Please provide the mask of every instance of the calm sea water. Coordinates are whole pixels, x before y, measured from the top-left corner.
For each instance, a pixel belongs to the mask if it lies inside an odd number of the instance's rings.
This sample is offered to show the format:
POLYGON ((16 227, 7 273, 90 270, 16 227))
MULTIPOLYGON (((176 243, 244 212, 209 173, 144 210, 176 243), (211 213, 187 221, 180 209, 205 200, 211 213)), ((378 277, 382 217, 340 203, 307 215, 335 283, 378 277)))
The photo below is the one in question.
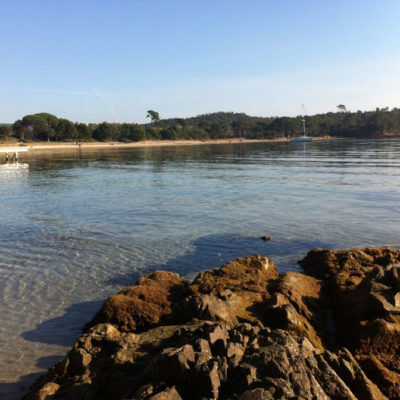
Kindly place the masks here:
POLYGON ((133 149, 36 155, 32 153, 23 157, 30 165, 30 170, 0 171, 0 399, 18 399, 37 376, 63 356, 80 332, 81 328, 97 311, 105 297, 134 282, 141 275, 158 268, 174 271, 191 279, 201 270, 218 267, 232 258, 259 253, 271 256, 282 271, 299 269, 296 262, 314 247, 339 248, 388 245, 400 248, 400 139, 341 141, 290 144, 286 143, 243 144, 133 149), (271 235, 271 242, 260 241, 260 235, 271 235))

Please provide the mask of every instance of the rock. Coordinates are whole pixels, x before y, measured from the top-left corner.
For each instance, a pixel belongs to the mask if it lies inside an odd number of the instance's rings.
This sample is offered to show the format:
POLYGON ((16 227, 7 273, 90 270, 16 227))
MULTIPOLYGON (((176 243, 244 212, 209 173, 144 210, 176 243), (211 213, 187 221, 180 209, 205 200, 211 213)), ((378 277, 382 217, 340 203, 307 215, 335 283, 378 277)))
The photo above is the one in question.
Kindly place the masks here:
POLYGON ((246 391, 241 395, 239 399, 242 400, 271 400, 275 399, 275 398, 271 392, 266 390, 262 388, 257 388, 250 390, 246 391))
POLYGON ((25 399, 87 400, 234 399, 325 399, 364 399, 369 400, 400 399, 400 333, 399 292, 400 252, 390 249, 358 249, 339 251, 317 249, 310 252, 301 263, 309 275, 292 272, 280 275, 275 265, 268 257, 258 256, 236 259, 217 270, 200 273, 191 285, 173 273, 157 271, 140 279, 136 285, 110 297, 79 339, 75 343, 65 359, 53 367, 38 380, 25 399))
POLYGON ((60 387, 61 386, 56 383, 52 382, 48 382, 50 383, 45 384, 39 391, 37 398, 39 400, 51 400, 60 387))
POLYGON ((117 294, 108 298, 103 305, 101 309, 87 326, 86 329, 100 323, 110 323, 118 327, 119 330, 133 332, 142 331, 156 325, 161 319, 171 315, 174 305, 182 301, 186 294, 187 281, 181 278, 176 274, 170 272, 160 271, 156 271, 139 279, 136 285, 121 291, 117 294))
POLYGON ((381 363, 377 357, 367 355, 363 355, 358 357, 360 365, 367 376, 372 378, 374 382, 380 389, 383 392, 391 399, 397 399, 399 395, 400 391, 400 383, 398 378, 398 374, 388 369, 381 363))
POLYGON ((192 297, 190 302, 192 310, 192 315, 197 318, 206 320, 215 321, 220 321, 232 326, 236 325, 238 321, 234 314, 234 309, 238 301, 237 296, 233 294, 230 297, 228 301, 219 298, 213 295, 200 294, 192 297))
POLYGON ((295 272, 287 272, 277 280, 273 289, 269 289, 273 296, 265 303, 265 316, 264 323, 269 326, 287 330, 296 334, 306 337, 318 348, 323 349, 323 344, 326 340, 327 335, 326 330, 326 322, 321 299, 321 283, 318 279, 295 272))
POLYGON ((213 294, 217 295, 222 292, 228 289, 237 294, 243 292, 252 292, 265 293, 267 285, 270 279, 275 279, 279 277, 278 269, 270 258, 263 256, 256 255, 246 258, 239 258, 224 265, 219 270, 210 270, 199 274, 190 286, 193 293, 213 294))
POLYGON ((243 357, 245 351, 245 347, 241 344, 239 343, 234 343, 230 342, 228 346, 226 355, 230 362, 233 366, 237 366, 240 362, 243 357))
POLYGON ((264 241, 269 241, 271 239, 270 236, 261 236, 260 239, 264 241))
POLYGON ((196 296, 206 295, 215 296, 225 302, 226 308, 218 307, 222 311, 212 312, 214 320, 221 320, 232 326, 237 321, 260 322, 260 318, 263 313, 263 303, 269 297, 268 286, 272 280, 277 279, 279 275, 277 267, 270 258, 263 256, 256 255, 246 258, 239 258, 224 265, 218 270, 207 271, 199 274, 190 286, 191 293, 196 296), (226 312, 229 312, 229 317, 224 316, 226 312))
POLYGON ((219 390, 221 382, 220 381, 218 367, 218 362, 212 361, 207 364, 202 364, 200 368, 196 369, 192 377, 192 383, 195 387, 195 392, 199 398, 205 397, 214 399, 218 399, 219 390))
POLYGON ((307 272, 323 280, 323 291, 327 306, 331 308, 336 330, 336 338, 339 345, 346 347, 369 367, 368 377, 374 381, 383 391, 385 395, 393 399, 400 399, 400 361, 392 355, 400 353, 400 308, 398 307, 400 251, 387 248, 373 249, 364 249, 340 250, 327 250, 317 249, 310 251, 300 263, 307 272), (391 373, 387 375, 382 368, 371 367, 371 361, 366 364, 365 360, 370 356, 391 373), (384 374, 391 377, 383 379, 384 374))
POLYGON ((181 397, 176 389, 176 387, 170 387, 172 388, 168 388, 159 393, 155 395, 150 397, 149 400, 182 400, 182 397, 181 397))
MULTIPOLYGON (((133 362, 111 362, 117 353, 117 347, 113 353, 99 352, 92 354, 92 361, 88 364, 86 376, 90 376, 90 381, 77 376, 72 379, 68 371, 50 379, 27 398, 33 399, 35 394, 43 393, 48 388, 54 388, 54 400, 68 398, 79 399, 113 399, 117 400, 162 399, 229 399, 236 396, 245 399, 293 398, 306 399, 316 398, 321 399, 362 399, 380 400, 385 398, 379 390, 362 371, 355 358, 345 351, 342 358, 334 353, 319 351, 306 339, 295 336, 286 331, 262 329, 247 323, 230 328, 220 325, 210 325, 204 324, 185 331, 176 327, 174 333, 159 341, 157 347, 148 347, 146 339, 139 338, 147 333, 134 335, 134 343, 130 343, 132 351, 140 352, 141 356, 133 358, 133 362), (240 363, 233 362, 234 357, 211 354, 210 347, 220 341, 227 340, 229 350, 234 343, 230 338, 243 338, 243 352, 240 363), (245 342, 250 343, 255 333, 262 346, 256 352, 245 342), (200 363, 195 362, 206 354, 208 359, 200 363), (171 343, 183 342, 177 347, 172 347, 171 343)), ((119 346, 127 345, 126 338, 122 332, 120 339, 119 346)), ((78 343, 86 343, 90 332, 82 339, 78 343)), ((100 330, 106 335, 108 329, 93 330, 97 335, 100 330)))
POLYGON ((172 382, 181 383, 186 378, 186 374, 190 369, 195 360, 195 353, 192 346, 187 344, 179 348, 167 348, 162 351, 160 356, 154 364, 152 375, 157 379, 158 377, 167 378, 172 382))

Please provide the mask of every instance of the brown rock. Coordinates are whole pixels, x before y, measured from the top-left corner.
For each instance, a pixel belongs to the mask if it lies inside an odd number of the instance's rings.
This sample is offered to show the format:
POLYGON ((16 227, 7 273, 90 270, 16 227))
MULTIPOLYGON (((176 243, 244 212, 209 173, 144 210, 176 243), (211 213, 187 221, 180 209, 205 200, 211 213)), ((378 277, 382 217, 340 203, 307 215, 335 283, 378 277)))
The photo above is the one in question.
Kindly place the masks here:
POLYGON ((59 363, 35 384, 26 399, 82 400, 215 399, 364 399, 369 400, 400 399, 400 336, 399 294, 400 290, 400 252, 389 249, 357 249, 346 251, 320 250, 311 251, 301 263, 312 276, 291 272, 279 276, 276 266, 267 257, 257 256, 234 260, 217 270, 200 273, 188 289, 186 282, 174 274, 158 271, 139 280, 137 285, 109 298, 91 324, 102 322, 90 328, 76 342, 65 360, 59 363))
POLYGON ((277 279, 279 275, 277 267, 272 260, 264 256, 255 255, 247 258, 239 258, 224 265, 218 270, 207 271, 199 274, 190 286, 191 292, 195 295, 214 295, 225 301, 226 306, 231 318, 227 319, 224 315, 219 319, 231 325, 237 321, 235 320, 254 322, 259 322, 263 311, 263 302, 269 297, 268 286, 271 280, 277 279))
POLYGON ((276 279, 279 274, 276 266, 270 258, 263 256, 255 255, 247 258, 239 258, 224 265, 219 270, 210 270, 199 274, 195 279, 190 287, 194 293, 213 294, 218 294, 228 289, 239 295, 240 291, 266 293, 266 286, 270 279, 276 279))
POLYGON ((97 324, 106 322, 116 325, 119 330, 135 332, 144 330, 156 325, 164 317, 171 315, 174 305, 182 301, 186 294, 187 281, 181 278, 176 274, 170 272, 160 271, 156 271, 139 279, 136 285, 121 291, 116 295, 110 297, 106 300, 101 309, 87 326, 87 328, 97 324))
POLYGON ((400 391, 400 383, 398 378, 398 374, 388 369, 381 363, 377 357, 373 356, 365 355, 358 357, 360 365, 367 376, 372 379, 379 389, 387 395, 391 399, 397 399, 399 395, 400 391))
POLYGON ((45 384, 39 391, 37 398, 39 400, 50 400, 54 398, 55 393, 59 390, 60 386, 56 383, 52 382, 48 382, 50 383, 45 384))
POLYGON ((275 288, 269 290, 273 294, 270 300, 266 302, 265 309, 265 320, 263 321, 266 325, 287 330, 301 336, 307 337, 317 348, 323 349, 323 342, 326 338, 326 322, 323 307, 323 303, 320 298, 321 290, 321 283, 319 280, 309 276, 295 272, 287 272, 276 281, 275 288))
POLYGON ((207 365, 203 364, 200 368, 195 370, 195 372, 192 376, 192 384, 195 388, 195 393, 197 393, 200 398, 205 397, 214 399, 218 399, 219 389, 221 384, 219 376, 218 364, 216 361, 212 361, 207 365))
MULTIPOLYGON (((146 342, 151 336, 147 333, 139 334, 132 337, 121 333, 118 346, 127 346, 129 338, 135 340, 130 344, 132 352, 141 353, 140 357, 133 357, 131 362, 119 362, 114 359, 118 351, 117 347, 91 354, 93 360, 87 365, 85 375, 72 377, 68 372, 60 370, 58 375, 50 374, 42 384, 34 389, 26 399, 37 399, 41 393, 53 393, 54 400, 69 399, 123 400, 168 399, 229 399, 233 398, 252 399, 269 399, 273 398, 290 399, 360 399, 381 400, 385 398, 379 390, 362 371, 356 360, 349 352, 345 351, 339 356, 333 353, 319 351, 306 338, 300 338, 281 330, 269 330, 243 323, 233 328, 204 324, 192 329, 183 330, 176 327, 173 334, 164 335, 162 340, 156 341, 158 347, 149 347, 146 342), (232 343, 230 338, 248 338, 249 344, 257 333, 257 340, 264 345, 255 351, 243 341, 243 353, 240 364, 233 363, 231 358, 211 355, 207 341, 203 337, 211 335, 214 344, 226 338, 229 348, 232 343), (208 353, 208 360, 198 364, 196 360, 208 353), (179 340, 184 342, 180 347, 167 346, 179 340)), ((88 337, 93 333, 102 343, 111 343, 98 337, 100 331, 110 338, 110 330, 103 326, 103 329, 92 329, 92 333, 87 333, 78 343, 83 344, 88 342, 88 337)))
POLYGON ((399 277, 400 251, 387 248, 373 249, 364 249, 340 250, 324 250, 320 249, 312 250, 300 263, 306 271, 319 278, 324 278, 324 286, 323 291, 333 315, 339 344, 347 347, 359 357, 372 356, 384 367, 391 371, 391 379, 384 379, 385 384, 381 387, 383 373, 377 373, 384 370, 377 368, 370 368, 376 374, 369 373, 368 377, 374 381, 384 392, 388 396, 393 399, 400 399, 400 361, 392 355, 400 353, 400 309, 397 303, 400 282, 399 277))
POLYGON ((161 377, 167 378, 171 382, 181 383, 185 380, 186 376, 185 374, 191 369, 191 365, 195 362, 195 352, 192 346, 187 344, 179 348, 167 348, 162 351, 160 356, 154 364, 152 376, 157 379, 161 377))
POLYGON ((239 399, 242 400, 271 400, 275 399, 275 398, 271 392, 266 390, 262 388, 257 388, 250 390, 246 391, 241 395, 239 399))
POLYGON ((229 300, 223 300, 213 295, 208 295, 200 294, 191 298, 191 305, 193 309, 193 316, 196 318, 208 320, 213 321, 217 321, 224 322, 231 326, 238 324, 238 321, 234 314, 234 310, 237 304, 238 300, 236 295, 232 294, 229 300))
POLYGON ((150 397, 149 400, 182 400, 182 397, 181 397, 176 389, 176 387, 170 387, 172 388, 168 388, 159 393, 155 395, 150 397))

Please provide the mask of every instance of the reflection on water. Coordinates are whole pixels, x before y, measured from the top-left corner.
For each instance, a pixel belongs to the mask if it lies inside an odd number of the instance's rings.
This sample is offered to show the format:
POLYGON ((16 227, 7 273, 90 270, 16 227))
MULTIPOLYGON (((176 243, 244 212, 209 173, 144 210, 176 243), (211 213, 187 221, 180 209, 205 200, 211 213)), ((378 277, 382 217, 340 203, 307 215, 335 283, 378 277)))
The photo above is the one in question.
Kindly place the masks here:
POLYGON ((7 172, 12 172, 29 169, 29 164, 27 163, 23 163, 16 161, 18 162, 11 162, 0 164, 0 171, 4 173, 7 172))
POLYGON ((400 222, 400 140, 389 139, 333 142, 242 144, 100 150, 63 152, 41 155, 30 152, 23 155, 30 168, 18 173, 0 173, 0 399, 16 399, 38 373, 61 357, 106 296, 134 282, 141 275, 157 268, 165 268, 192 279, 201 270, 218 266, 233 258, 258 253, 270 255, 282 270, 298 269, 296 261, 313 247, 400 246, 399 230, 400 222), (269 243, 257 238, 267 234, 273 238, 269 243))

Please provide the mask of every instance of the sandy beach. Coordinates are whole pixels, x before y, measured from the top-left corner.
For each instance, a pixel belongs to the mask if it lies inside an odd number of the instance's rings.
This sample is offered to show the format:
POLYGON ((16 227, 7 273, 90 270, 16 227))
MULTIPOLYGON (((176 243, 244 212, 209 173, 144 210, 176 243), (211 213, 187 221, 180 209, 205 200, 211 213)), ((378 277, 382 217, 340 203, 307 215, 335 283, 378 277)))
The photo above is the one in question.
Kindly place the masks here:
MULTIPOLYGON (((78 146, 75 142, 34 142, 28 143, 23 147, 35 152, 62 151, 76 150, 77 148, 87 150, 94 150, 116 148, 158 147, 173 146, 209 145, 214 144, 256 143, 275 142, 287 142, 287 140, 282 138, 277 139, 263 139, 259 140, 253 139, 230 139, 208 140, 204 141, 196 140, 151 141, 144 141, 127 143, 117 142, 80 142, 78 146)), ((5 142, 0 142, 0 149, 13 148, 18 147, 18 143, 9 141, 5 142)), ((315 141, 326 140, 332 140, 332 137, 320 137, 312 139, 315 141)))

